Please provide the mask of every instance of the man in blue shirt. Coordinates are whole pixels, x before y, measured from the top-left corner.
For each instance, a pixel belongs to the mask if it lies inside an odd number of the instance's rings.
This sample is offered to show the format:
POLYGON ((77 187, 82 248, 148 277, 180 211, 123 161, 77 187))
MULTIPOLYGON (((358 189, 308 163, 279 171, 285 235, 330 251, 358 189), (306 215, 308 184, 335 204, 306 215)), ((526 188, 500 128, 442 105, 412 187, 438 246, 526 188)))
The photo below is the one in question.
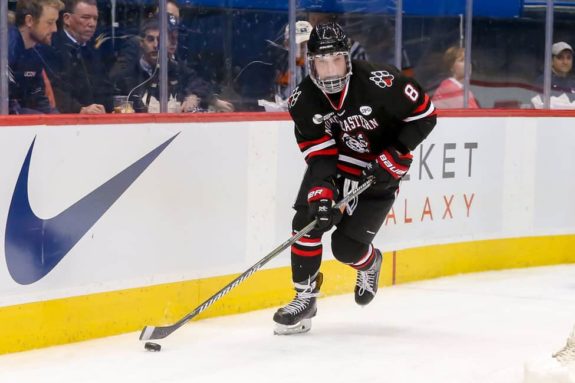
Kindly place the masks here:
POLYGON ((50 45, 52 34, 57 31, 56 23, 59 12, 63 7, 63 3, 59 0, 18 0, 16 8, 16 26, 9 30, 9 110, 10 114, 31 114, 56 113, 57 111, 51 107, 46 93, 43 72, 45 65, 41 52, 37 49, 39 45, 50 45))

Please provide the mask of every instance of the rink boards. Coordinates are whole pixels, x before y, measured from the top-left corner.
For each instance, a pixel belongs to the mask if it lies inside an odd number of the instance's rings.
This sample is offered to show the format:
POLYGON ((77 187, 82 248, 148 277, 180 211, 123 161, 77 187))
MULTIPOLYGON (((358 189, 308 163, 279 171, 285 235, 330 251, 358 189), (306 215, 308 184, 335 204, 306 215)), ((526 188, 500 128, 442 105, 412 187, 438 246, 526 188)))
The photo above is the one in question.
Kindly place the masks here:
MULTIPOLYGON (((227 115, 160 117, 134 116, 119 123, 109 118, 52 118, 21 120, 6 119, 0 131, 0 216, 3 260, 0 264, 0 354, 138 330, 146 324, 169 324, 185 315, 289 237, 293 202, 305 165, 293 137, 292 124, 284 114, 237 114, 227 115)), ((459 273, 570 262, 575 262, 575 183, 573 179, 575 159, 575 120, 566 113, 562 117, 530 116, 441 117, 435 131, 414 153, 414 162, 393 208, 374 243, 385 252, 382 286, 459 273)), ((281 304, 292 298, 288 250, 199 317, 237 313, 281 304)), ((325 283, 321 293, 336 294, 352 292, 355 274, 332 260, 326 236, 324 261, 325 283)))

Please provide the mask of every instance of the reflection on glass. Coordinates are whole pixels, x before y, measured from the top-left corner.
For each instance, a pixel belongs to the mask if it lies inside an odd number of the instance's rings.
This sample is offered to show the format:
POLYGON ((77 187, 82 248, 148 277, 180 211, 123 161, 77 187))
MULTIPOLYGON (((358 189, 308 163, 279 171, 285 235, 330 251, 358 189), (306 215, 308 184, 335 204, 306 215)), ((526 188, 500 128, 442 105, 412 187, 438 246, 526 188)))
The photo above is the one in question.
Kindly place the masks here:
MULTIPOLYGON (((464 25, 465 1, 459 1, 458 13, 453 9, 440 6, 436 9, 429 9, 416 15, 411 14, 416 10, 406 9, 403 21, 403 49, 408 53, 413 75, 430 95, 434 96, 434 103, 439 102, 438 108, 446 108, 463 107, 463 67, 464 25)), ((446 3, 442 1, 438 3, 446 3)))
MULTIPOLYGON (((11 113, 109 113, 114 111, 113 96, 129 96, 135 110, 141 112, 159 111, 157 60, 146 50, 159 50, 159 42, 145 41, 156 37, 143 34, 142 27, 148 19, 159 20, 157 1, 118 0, 111 2, 99 0, 66 0, 58 21, 47 34, 41 31, 42 22, 29 29, 15 27, 17 3, 23 8, 28 3, 56 4, 57 0, 19 0, 8 2, 9 11, 5 16, 13 27, 10 31, 12 42, 21 41, 24 48, 11 52, 10 63, 17 81, 10 85, 11 113), (36 74, 32 79, 24 80, 23 72, 36 74)), ((168 110, 172 112, 263 111, 261 99, 277 110, 283 110, 290 91, 288 53, 289 47, 287 2, 261 1, 237 0, 231 9, 228 2, 208 0, 179 2, 167 0, 168 34, 168 110)), ((493 108, 538 108, 543 106, 542 94, 545 46, 545 6, 542 2, 515 0, 503 2, 486 0, 474 2, 471 87, 470 107, 493 108)), ((441 0, 430 2, 403 2, 400 69, 423 85, 440 108, 459 107, 459 102, 444 103, 447 94, 461 91, 461 82, 456 68, 464 64, 457 56, 452 64, 446 63, 449 48, 464 46, 464 20, 466 0, 441 0)), ((395 1, 366 2, 335 0, 298 0, 296 18, 296 83, 309 73, 305 61, 306 38, 314 24, 334 19, 343 26, 352 39, 351 59, 391 64, 396 64, 395 1)), ((573 108, 575 104, 571 49, 563 49, 552 57, 552 108, 573 108)), ((572 27, 575 7, 568 1, 555 6, 553 42, 574 46, 572 27)))
POLYGON ((473 66, 472 89, 482 107, 491 108, 532 108, 531 99, 542 91, 542 82, 539 86, 537 79, 543 72, 544 61, 545 31, 544 17, 527 17, 519 13, 517 17, 511 18, 479 17, 474 18, 473 29, 473 66))

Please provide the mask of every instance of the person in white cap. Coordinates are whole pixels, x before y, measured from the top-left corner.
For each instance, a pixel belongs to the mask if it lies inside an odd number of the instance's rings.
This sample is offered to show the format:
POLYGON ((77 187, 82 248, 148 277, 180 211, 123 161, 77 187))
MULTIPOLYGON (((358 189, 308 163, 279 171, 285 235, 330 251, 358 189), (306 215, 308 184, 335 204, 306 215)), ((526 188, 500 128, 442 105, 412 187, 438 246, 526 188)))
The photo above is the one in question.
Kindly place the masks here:
MULTIPOLYGON (((305 48, 305 44, 308 40, 313 27, 309 22, 302 20, 296 22, 295 27, 295 41, 297 46, 296 55, 296 79, 295 83, 299 83, 307 74, 306 72, 305 59, 306 55, 305 48)), ((278 98, 282 100, 287 100, 290 91, 289 86, 289 63, 287 59, 289 51, 289 38, 290 32, 288 23, 284 30, 284 37, 283 46, 285 49, 285 53, 282 57, 279 71, 277 72, 275 82, 275 92, 278 98)))
POLYGON ((568 77, 571 71, 573 63, 573 49, 568 43, 564 42, 558 42, 552 45, 552 70, 554 74, 558 77, 568 77))
MULTIPOLYGON (((551 97, 550 104, 551 109, 575 109, 575 80, 572 75, 571 71, 573 66, 573 49, 570 44, 562 41, 553 44, 551 49, 552 55, 551 97)), ((543 108, 543 99, 542 95, 537 95, 532 100, 533 105, 537 108, 543 108)), ((543 76, 539 76, 538 83, 541 88, 543 83, 543 76)))

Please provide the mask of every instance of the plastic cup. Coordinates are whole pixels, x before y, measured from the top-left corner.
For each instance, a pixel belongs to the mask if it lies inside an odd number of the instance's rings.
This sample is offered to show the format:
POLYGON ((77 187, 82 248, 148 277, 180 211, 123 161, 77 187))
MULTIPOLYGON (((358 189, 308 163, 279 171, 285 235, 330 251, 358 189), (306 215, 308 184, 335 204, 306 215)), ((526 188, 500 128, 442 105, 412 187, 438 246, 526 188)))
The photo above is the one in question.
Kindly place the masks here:
POLYGON ((128 96, 114 96, 113 99, 113 103, 114 113, 133 113, 135 112, 133 106, 133 101, 128 101, 128 96))

